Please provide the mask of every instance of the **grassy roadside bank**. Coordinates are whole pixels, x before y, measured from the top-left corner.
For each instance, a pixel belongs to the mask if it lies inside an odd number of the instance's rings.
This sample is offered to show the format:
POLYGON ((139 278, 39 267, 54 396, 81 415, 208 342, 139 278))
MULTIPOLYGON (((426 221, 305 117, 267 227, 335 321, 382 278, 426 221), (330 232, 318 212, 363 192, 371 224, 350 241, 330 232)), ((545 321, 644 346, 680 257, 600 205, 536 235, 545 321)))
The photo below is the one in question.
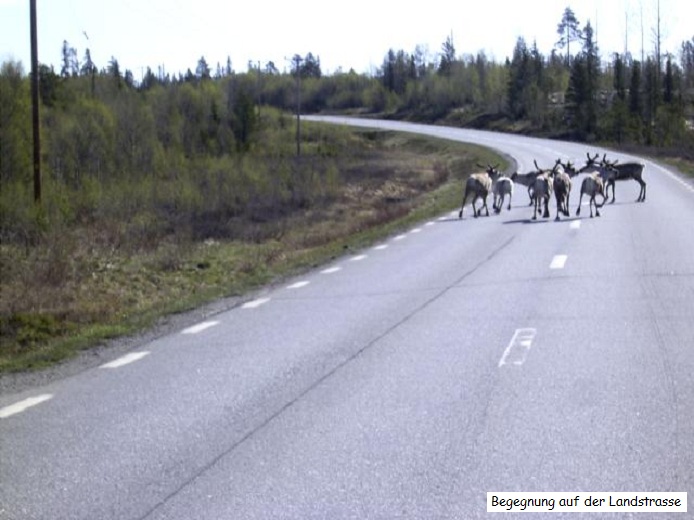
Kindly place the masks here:
POLYGON ((0 297, 0 373, 27 371, 50 366, 109 339, 145 330, 164 316, 189 310, 220 298, 243 294, 266 284, 320 264, 418 222, 458 206, 464 177, 477 169, 476 163, 507 163, 491 151, 476 146, 398 133, 354 130, 354 138, 359 141, 358 151, 339 163, 338 182, 332 183, 333 195, 320 204, 308 205, 300 210, 234 223, 244 229, 243 238, 193 238, 172 232, 141 245, 117 244, 104 238, 109 232, 108 226, 117 227, 127 223, 90 221, 49 230, 38 244, 27 246, 0 244, 0 268, 2 272, 2 293, 0 297))

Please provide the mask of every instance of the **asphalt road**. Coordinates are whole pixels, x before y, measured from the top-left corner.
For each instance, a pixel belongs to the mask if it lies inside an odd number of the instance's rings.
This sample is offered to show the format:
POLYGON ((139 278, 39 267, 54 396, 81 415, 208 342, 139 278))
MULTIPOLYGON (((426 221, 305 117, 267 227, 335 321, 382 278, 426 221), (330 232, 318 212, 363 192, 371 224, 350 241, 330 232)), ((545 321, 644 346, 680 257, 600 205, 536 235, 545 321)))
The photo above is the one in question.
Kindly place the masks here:
MULTIPOLYGON (((297 278, 254 294, 244 304, 208 317, 198 325, 140 345, 106 364, 39 387, 0 395, 0 520, 213 519, 484 518, 488 491, 627 492, 694 492, 694 186, 659 166, 646 162, 647 202, 635 203, 639 186, 632 181, 617 184, 617 204, 604 206, 601 218, 579 217, 533 221, 525 189, 517 186, 511 211, 479 219, 448 214, 297 278)), ((516 158, 521 172, 532 168, 533 159, 550 166, 558 157, 580 161, 597 147, 456 129, 378 122, 361 122, 492 146, 516 158)), ((574 214, 579 195, 576 181, 570 205, 574 214)), ((691 518, 691 513, 655 517, 691 518)))

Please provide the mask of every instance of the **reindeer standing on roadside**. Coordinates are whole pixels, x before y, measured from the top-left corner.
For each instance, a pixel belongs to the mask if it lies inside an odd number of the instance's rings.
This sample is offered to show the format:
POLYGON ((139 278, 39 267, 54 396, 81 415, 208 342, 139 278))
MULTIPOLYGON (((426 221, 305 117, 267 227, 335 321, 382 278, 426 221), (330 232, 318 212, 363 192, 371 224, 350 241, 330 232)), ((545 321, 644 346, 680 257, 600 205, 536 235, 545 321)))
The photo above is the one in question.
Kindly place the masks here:
POLYGON ((603 178, 605 185, 604 201, 607 201, 609 187, 612 186, 612 199, 610 203, 615 203, 615 192, 614 187, 616 180, 624 180, 632 178, 636 180, 641 186, 641 190, 636 202, 641 202, 645 201, 646 191, 646 184, 642 177, 642 172, 646 165, 639 163, 629 163, 617 164, 618 161, 610 162, 606 160, 606 155, 604 155, 602 160, 599 160, 599 153, 592 157, 587 153, 587 158, 586 165, 579 170, 579 173, 597 173, 603 178))
POLYGON ((609 188, 612 187, 612 199, 610 203, 615 203, 615 181, 634 179, 640 184, 640 192, 636 202, 645 202, 646 192, 646 182, 642 179, 645 163, 630 162, 618 164, 618 160, 611 162, 606 159, 605 153, 601 162, 602 167, 610 167, 616 170, 616 173, 608 178, 605 189, 605 196, 609 198, 609 188))

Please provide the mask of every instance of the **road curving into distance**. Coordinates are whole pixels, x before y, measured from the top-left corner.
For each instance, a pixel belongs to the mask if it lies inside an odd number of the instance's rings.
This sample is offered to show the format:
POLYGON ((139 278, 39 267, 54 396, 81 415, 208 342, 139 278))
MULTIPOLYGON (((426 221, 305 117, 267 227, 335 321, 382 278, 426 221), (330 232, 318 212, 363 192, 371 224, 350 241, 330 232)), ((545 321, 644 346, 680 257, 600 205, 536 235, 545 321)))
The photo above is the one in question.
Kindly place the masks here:
MULTIPOLYGON (((101 366, 43 386, 0 396, 0 520, 67 519, 390 518, 485 518, 489 491, 606 492, 694 492, 694 187, 654 162, 646 161, 647 202, 635 203, 639 186, 633 181, 617 184, 617 203, 605 206, 601 218, 574 217, 579 187, 574 180, 570 218, 532 221, 525 188, 517 187, 511 211, 478 219, 448 214, 281 284, 258 292, 236 308, 210 316, 194 326, 141 345, 101 366)), ((582 162, 586 152, 604 152, 592 146, 462 129, 327 117, 311 119, 415 132, 488 146, 513 156, 522 172, 559 158, 582 162)), ((624 162, 627 155, 608 153, 624 162)))

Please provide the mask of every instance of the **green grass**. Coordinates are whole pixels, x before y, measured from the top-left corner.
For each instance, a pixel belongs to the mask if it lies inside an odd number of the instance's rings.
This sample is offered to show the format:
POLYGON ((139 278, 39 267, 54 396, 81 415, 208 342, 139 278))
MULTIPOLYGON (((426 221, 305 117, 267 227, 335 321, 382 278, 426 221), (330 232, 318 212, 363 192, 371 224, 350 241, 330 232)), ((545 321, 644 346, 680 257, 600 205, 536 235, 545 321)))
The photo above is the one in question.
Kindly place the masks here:
POLYGON ((87 222, 52 230, 42 242, 28 246, 0 244, 0 267, 4 271, 0 301, 0 373, 41 369, 74 356, 78 352, 117 337, 148 329, 164 316, 190 310, 223 297, 240 296, 269 283, 322 264, 345 253, 363 248, 382 238, 457 207, 461 198, 463 177, 475 170, 475 163, 506 163, 502 158, 482 147, 405 134, 353 131, 368 145, 360 149, 358 157, 337 157, 342 181, 337 195, 328 202, 312 205, 268 222, 244 221, 247 239, 211 238, 200 240, 174 234, 159 237, 147 248, 121 244, 117 247, 103 238, 109 229, 127 226, 129 222, 87 222))
POLYGON ((691 161, 680 158, 668 158, 670 157, 661 159, 666 163, 676 168, 681 172, 691 177, 694 177, 694 161, 691 161))

